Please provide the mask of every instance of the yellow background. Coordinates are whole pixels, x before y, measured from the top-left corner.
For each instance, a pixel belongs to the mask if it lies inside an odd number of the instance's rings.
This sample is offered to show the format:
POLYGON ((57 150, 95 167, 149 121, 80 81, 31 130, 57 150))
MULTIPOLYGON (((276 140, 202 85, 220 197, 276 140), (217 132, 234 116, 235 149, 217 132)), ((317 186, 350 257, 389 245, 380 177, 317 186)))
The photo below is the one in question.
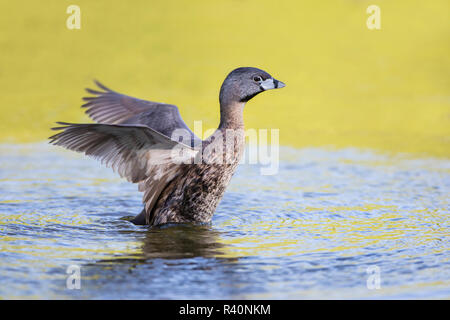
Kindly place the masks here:
POLYGON ((219 120, 218 93, 221 83, 228 72, 239 66, 253 66, 262 68, 287 84, 286 88, 262 94, 247 104, 245 114, 246 128, 280 128, 280 143, 299 147, 306 146, 367 147, 385 151, 404 152, 450 157, 449 137, 450 133, 450 0, 418 1, 365 1, 353 0, 313 1, 119 1, 55 1, 2 1, 0 25, 0 142, 27 142, 45 140, 51 133, 49 129, 55 121, 89 122, 80 108, 84 87, 91 86, 95 77, 114 90, 141 98, 177 104, 186 122, 192 127, 194 120, 204 120, 204 128, 216 126, 219 120), (66 29, 67 6, 75 3, 81 7, 81 30, 66 29), (381 9, 381 30, 368 30, 366 7, 376 3, 381 9))

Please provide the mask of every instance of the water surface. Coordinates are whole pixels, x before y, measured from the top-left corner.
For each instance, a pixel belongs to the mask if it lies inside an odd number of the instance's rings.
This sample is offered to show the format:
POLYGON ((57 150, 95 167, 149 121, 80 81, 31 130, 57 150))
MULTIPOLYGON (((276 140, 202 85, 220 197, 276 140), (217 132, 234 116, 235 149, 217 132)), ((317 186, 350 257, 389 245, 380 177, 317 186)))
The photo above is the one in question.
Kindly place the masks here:
POLYGON ((0 144, 0 298, 168 299, 289 299, 324 298, 450 298, 449 221, 450 161, 446 160, 382 154, 358 149, 333 150, 320 148, 300 149, 282 148, 279 174, 272 176, 262 176, 257 166, 243 165, 239 167, 210 225, 198 226, 185 225, 156 228, 136 226, 121 218, 141 211, 141 196, 135 185, 130 184, 94 160, 41 143, 17 145, 0 144), (68 290, 66 286, 67 269, 71 264, 81 267, 81 289, 68 290), (379 269, 380 289, 370 289, 367 285, 370 266, 379 269))

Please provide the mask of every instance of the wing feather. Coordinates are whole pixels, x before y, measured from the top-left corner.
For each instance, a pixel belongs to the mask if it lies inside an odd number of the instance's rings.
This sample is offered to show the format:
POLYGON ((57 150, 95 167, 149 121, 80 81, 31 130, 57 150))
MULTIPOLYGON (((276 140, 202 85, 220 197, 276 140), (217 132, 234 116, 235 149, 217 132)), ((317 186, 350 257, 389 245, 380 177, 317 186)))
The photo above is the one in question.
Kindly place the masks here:
POLYGON ((188 146, 172 140, 158 132, 143 125, 85 124, 77 124, 58 122, 61 126, 52 129, 61 131, 49 138, 51 144, 62 146, 68 149, 79 152, 98 159, 104 164, 110 167, 131 182, 138 183, 138 190, 144 192, 143 201, 149 215, 159 196, 166 185, 182 172, 182 164, 179 159, 175 162, 172 152, 174 148, 180 148, 186 158, 193 159, 197 151, 188 146))
POLYGON ((87 92, 94 96, 82 97, 85 102, 82 107, 86 109, 85 113, 96 122, 108 124, 137 124, 144 125, 163 134, 168 137, 171 137, 173 132, 177 129, 184 129, 190 137, 189 145, 193 146, 201 141, 188 127, 181 117, 178 108, 174 105, 151 101, 143 100, 119 93, 108 88, 96 80, 95 83, 100 90, 96 90, 85 88, 87 92))

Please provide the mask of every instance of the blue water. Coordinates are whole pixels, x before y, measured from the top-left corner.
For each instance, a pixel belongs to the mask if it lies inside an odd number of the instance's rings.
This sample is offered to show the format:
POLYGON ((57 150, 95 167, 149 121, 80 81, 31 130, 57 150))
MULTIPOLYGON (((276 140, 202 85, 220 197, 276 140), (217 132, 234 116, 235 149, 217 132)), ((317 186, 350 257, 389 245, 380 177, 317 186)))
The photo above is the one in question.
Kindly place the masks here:
POLYGON ((310 148, 306 149, 280 148, 280 171, 274 176, 263 176, 256 165, 240 165, 210 225, 202 226, 185 225, 156 228, 136 226, 120 218, 138 213, 142 209, 141 196, 136 186, 127 182, 92 159, 42 143, 0 146, 0 298, 85 299, 269 299, 450 298, 449 221, 450 160, 382 154, 367 150, 310 148), (80 289, 69 289, 67 268, 75 264, 80 271, 80 289))

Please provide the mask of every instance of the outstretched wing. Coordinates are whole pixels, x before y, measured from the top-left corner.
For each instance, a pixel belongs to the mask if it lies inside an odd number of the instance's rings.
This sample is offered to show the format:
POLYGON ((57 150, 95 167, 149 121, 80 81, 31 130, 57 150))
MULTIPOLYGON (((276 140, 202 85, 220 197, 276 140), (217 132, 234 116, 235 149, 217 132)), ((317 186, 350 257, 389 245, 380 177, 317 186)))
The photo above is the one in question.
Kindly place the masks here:
POLYGON ((192 132, 182 119, 178 109, 175 105, 149 101, 139 99, 116 92, 108 88, 96 80, 95 82, 101 91, 87 88, 86 91, 94 96, 82 98, 86 103, 81 107, 86 108, 86 113, 94 120, 99 123, 114 124, 137 124, 144 125, 165 135, 172 138, 172 133, 177 129, 184 129, 191 138, 190 145, 193 146, 201 140, 192 132))
POLYGON ((186 145, 179 143, 152 129, 142 125, 106 124, 76 124, 57 122, 63 126, 51 129, 62 131, 50 137, 50 143, 97 158, 131 182, 138 183, 140 191, 144 191, 144 201, 147 212, 151 211, 164 187, 177 176, 183 173, 183 163, 194 158, 197 151, 186 145))

